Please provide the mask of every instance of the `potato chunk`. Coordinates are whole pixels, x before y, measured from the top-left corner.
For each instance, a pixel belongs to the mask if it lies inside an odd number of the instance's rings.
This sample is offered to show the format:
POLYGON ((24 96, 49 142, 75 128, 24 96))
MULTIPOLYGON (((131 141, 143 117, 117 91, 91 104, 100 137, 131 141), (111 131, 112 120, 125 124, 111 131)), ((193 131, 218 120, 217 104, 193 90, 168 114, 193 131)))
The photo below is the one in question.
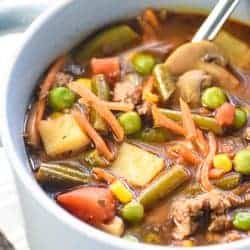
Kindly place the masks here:
POLYGON ((72 151, 76 151, 82 148, 87 145, 90 141, 86 134, 82 131, 74 119, 72 115, 66 114, 55 118, 41 121, 39 125, 39 130, 46 152, 50 156, 55 156, 64 153, 72 151))
POLYGON ((111 167, 111 171, 116 175, 120 177, 124 178, 131 184, 135 186, 142 187, 149 183, 164 167, 164 160, 161 158, 153 154, 143 150, 133 145, 127 143, 123 143, 119 150, 117 158, 113 163, 111 167))

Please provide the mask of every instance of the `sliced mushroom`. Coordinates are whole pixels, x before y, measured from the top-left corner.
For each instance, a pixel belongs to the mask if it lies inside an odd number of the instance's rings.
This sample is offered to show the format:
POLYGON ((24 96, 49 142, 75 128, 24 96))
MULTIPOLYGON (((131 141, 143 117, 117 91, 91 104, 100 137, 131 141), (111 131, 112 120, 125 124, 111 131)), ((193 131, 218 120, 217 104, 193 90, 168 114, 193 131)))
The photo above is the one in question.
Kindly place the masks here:
POLYGON ((172 53, 165 63, 165 64, 172 75, 179 75, 183 74, 188 71, 195 69, 202 69, 213 77, 217 82, 221 86, 228 89, 233 89, 240 84, 238 79, 237 79, 220 64, 225 65, 225 62, 221 63, 217 66, 216 62, 222 62, 222 58, 227 59, 224 55, 216 45, 211 42, 205 41, 194 43, 187 43, 181 46, 172 53), (212 60, 212 62, 206 61, 210 57, 215 58, 220 60, 212 60))
POLYGON ((176 88, 175 97, 176 100, 179 100, 180 97, 193 108, 199 107, 200 105, 200 97, 202 89, 203 89, 211 85, 212 81, 212 78, 202 70, 192 70, 187 72, 180 76, 176 84, 176 88))

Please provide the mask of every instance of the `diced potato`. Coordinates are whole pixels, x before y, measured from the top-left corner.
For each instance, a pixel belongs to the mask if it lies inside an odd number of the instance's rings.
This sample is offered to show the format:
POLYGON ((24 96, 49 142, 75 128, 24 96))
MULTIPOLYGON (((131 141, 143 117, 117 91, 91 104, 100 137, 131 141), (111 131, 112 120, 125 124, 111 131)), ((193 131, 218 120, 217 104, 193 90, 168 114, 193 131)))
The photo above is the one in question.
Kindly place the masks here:
POLYGON ((224 52, 229 58, 233 64, 236 64, 237 66, 244 67, 248 67, 246 66, 250 64, 250 57, 249 59, 250 50, 249 46, 247 44, 231 34, 225 31, 221 31, 217 36, 214 41, 224 52))
POLYGON ((50 156, 54 156, 71 151, 76 151, 82 148, 87 145, 90 141, 86 134, 82 131, 75 120, 71 114, 65 114, 55 118, 41 121, 39 125, 39 130, 46 152, 50 156))
POLYGON ((142 187, 146 185, 163 169, 164 165, 164 160, 161 158, 153 154, 143 150, 133 145, 127 143, 123 143, 119 150, 117 158, 113 163, 111 167, 111 171, 116 175, 120 177, 124 178, 131 184, 135 186, 142 187))

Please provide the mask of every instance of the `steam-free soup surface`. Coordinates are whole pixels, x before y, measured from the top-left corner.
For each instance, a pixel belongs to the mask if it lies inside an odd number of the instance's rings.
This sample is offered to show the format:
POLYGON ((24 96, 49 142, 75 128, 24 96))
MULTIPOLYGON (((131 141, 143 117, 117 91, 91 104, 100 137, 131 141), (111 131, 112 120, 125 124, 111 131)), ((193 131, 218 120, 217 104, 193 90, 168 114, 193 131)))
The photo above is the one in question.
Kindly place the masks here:
POLYGON ((27 111, 24 136, 31 167, 37 180, 52 199, 74 216, 106 232, 126 240, 143 242, 151 244, 182 246, 195 246, 229 242, 248 237, 250 230, 250 185, 249 181, 250 169, 250 130, 248 126, 250 89, 250 27, 230 20, 213 42, 190 43, 193 36, 205 18, 204 15, 175 13, 164 9, 158 11, 147 9, 133 19, 119 22, 98 30, 71 51, 56 59, 43 76, 27 111))

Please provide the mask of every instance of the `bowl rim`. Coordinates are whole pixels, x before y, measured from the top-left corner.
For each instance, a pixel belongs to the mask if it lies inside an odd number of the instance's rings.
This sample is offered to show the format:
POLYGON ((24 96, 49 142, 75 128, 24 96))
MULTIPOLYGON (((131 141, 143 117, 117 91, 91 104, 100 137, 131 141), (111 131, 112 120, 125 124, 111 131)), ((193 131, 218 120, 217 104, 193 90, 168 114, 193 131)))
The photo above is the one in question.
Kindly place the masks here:
MULTIPOLYGON (((11 135, 7 120, 8 120, 7 107, 10 103, 7 99, 8 91, 11 80, 15 70, 16 65, 23 50, 28 46, 29 42, 39 29, 42 26, 46 25, 49 19, 61 12, 63 12, 66 7, 74 2, 71 0, 63 0, 51 6, 34 21, 25 33, 21 44, 17 50, 15 56, 15 58, 3 81, 4 85, 2 95, 2 114, 5 119, 3 119, 2 132, 3 137, 2 138, 3 144, 9 163, 17 176, 30 193, 33 199, 37 201, 39 205, 49 213, 57 218, 57 220, 66 226, 72 228, 70 229, 75 230, 80 234, 85 235, 90 239, 96 241, 103 242, 114 249, 153 250, 183 249, 183 247, 163 246, 159 246, 140 243, 133 243, 111 235, 77 219, 63 209, 50 199, 30 175, 23 167, 23 161, 17 156, 16 147, 11 137, 11 135)), ((220 250, 225 248, 229 249, 247 249, 250 245, 250 238, 233 242, 207 246, 199 246, 194 248, 198 250, 220 250)))

